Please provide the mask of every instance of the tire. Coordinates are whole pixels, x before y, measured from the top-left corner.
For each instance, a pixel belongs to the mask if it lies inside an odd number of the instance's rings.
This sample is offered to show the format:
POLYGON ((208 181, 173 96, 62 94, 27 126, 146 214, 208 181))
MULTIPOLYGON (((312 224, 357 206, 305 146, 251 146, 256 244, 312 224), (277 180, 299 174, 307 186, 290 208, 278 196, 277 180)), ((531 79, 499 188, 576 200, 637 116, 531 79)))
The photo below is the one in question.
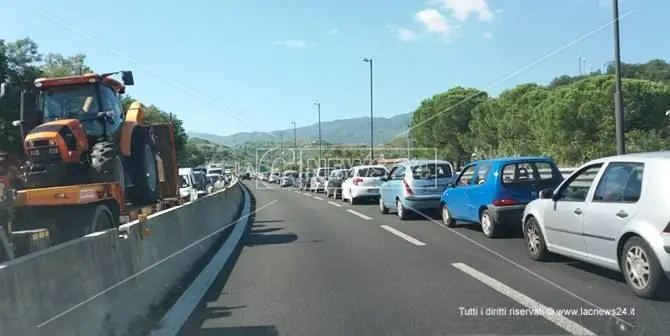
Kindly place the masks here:
POLYGON ((480 223, 482 226, 482 230, 485 235, 489 238, 494 238, 498 236, 498 230, 495 223, 491 217, 488 210, 486 209, 485 209, 481 212, 480 217, 480 223))
POLYGON ((444 225, 450 228, 452 228, 456 226, 456 222, 452 217, 448 209, 446 204, 443 204, 441 208, 441 213, 444 225))
POLYGON ((634 294, 640 297, 648 299, 659 297, 665 291, 669 281, 666 277, 654 252, 644 240, 638 236, 634 236, 627 240, 625 243, 620 256, 621 264, 620 266, 625 279, 634 294), (641 265, 646 265, 647 273, 646 281, 640 282, 640 278, 635 274, 639 272, 636 268, 637 262, 641 265))
POLYGON ((389 212, 389 210, 385 205, 381 197, 379 199, 379 209, 381 214, 388 214, 389 212))
POLYGON ((129 197, 132 204, 137 205, 148 205, 156 202, 159 197, 159 192, 158 169, 154 153, 149 142, 151 141, 150 137, 140 132, 136 132, 133 136, 130 159, 130 173, 133 183, 133 187, 129 188, 129 197))
POLYGON ((397 200, 396 201, 396 211, 397 215, 400 220, 407 220, 409 217, 408 210, 404 208, 404 207, 401 201, 399 199, 397 200))
POLYGON ((115 227, 115 221, 112 213, 107 206, 102 205, 98 205, 89 212, 92 216, 88 217, 90 221, 88 223, 84 223, 83 228, 83 235, 87 235, 96 232, 110 229, 115 227))
POLYGON ((95 183, 118 182, 125 188, 125 173, 122 161, 116 143, 106 142, 95 143, 90 152, 92 173, 91 182, 95 183))
POLYGON ((524 226, 524 232, 523 232, 527 250, 529 254, 530 258, 536 261, 543 261, 548 259, 549 253, 546 246, 546 242, 541 229, 538 222, 534 217, 530 217, 526 222, 524 226))

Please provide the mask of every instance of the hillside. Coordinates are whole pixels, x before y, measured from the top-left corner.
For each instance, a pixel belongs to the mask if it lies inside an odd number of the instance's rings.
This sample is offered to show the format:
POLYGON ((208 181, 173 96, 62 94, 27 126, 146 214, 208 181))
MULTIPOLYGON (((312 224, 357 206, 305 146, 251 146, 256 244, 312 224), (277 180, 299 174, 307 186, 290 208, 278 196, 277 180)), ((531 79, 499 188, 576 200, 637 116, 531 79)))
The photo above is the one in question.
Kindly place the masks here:
MULTIPOLYGON (((368 144, 370 140, 369 137, 369 118, 365 117, 345 119, 321 122, 322 134, 322 141, 331 143, 354 144, 368 144)), ((293 129, 289 128, 271 132, 277 136, 274 139, 270 134, 262 132, 243 132, 225 136, 204 133, 192 132, 187 133, 190 136, 205 139, 212 142, 229 146, 237 144, 242 144, 252 141, 278 141, 282 132, 285 141, 289 142, 293 140, 293 129)), ((407 130, 408 125, 412 117, 412 113, 408 113, 394 116, 390 118, 374 118, 375 144, 382 144, 390 142, 394 137, 407 130)), ((318 139, 318 123, 312 125, 303 127, 296 128, 297 139, 313 141, 318 139)))

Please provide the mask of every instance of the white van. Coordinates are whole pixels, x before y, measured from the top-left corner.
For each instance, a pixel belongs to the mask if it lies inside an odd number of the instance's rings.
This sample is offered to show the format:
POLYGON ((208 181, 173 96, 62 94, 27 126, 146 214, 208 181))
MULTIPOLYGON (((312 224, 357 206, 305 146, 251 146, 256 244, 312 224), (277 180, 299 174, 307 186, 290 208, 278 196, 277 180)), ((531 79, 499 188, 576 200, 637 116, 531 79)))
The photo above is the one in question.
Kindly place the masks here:
POLYGON ((187 202, 196 200, 198 197, 198 192, 195 186, 195 181, 194 172, 192 168, 179 168, 179 173, 181 182, 180 183, 180 197, 187 202))

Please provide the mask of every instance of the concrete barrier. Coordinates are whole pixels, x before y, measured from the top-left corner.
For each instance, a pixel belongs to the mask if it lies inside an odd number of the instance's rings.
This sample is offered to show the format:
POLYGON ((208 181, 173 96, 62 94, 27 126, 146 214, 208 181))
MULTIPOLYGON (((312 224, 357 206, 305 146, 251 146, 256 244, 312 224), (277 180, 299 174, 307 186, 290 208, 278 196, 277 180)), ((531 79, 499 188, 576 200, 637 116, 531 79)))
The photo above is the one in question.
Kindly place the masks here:
POLYGON ((222 228, 235 221, 241 209, 244 198, 240 185, 237 181, 227 188, 202 199, 149 216, 147 225, 151 230, 151 236, 142 239, 137 223, 128 224, 130 233, 128 239, 119 239, 116 230, 93 234, 50 249, 20 258, 0 266, 0 335, 79 335, 83 336, 102 335, 123 335, 139 319, 144 318, 191 269, 196 261, 201 258, 223 232, 222 228))

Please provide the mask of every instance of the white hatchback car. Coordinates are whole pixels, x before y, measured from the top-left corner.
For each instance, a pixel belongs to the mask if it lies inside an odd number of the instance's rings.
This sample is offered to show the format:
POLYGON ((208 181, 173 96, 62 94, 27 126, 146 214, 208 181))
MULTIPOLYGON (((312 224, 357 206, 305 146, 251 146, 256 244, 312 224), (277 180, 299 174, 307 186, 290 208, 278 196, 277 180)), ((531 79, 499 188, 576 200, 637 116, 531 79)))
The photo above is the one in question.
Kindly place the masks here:
POLYGON ((360 199, 379 199, 379 189, 383 183, 383 179, 388 175, 388 171, 385 166, 377 165, 367 165, 365 166, 357 166, 350 169, 348 174, 341 187, 342 196, 342 200, 350 202, 353 206, 360 199))
POLYGON ((542 190, 538 198, 525 208, 522 225, 528 251, 532 259, 542 260, 551 252, 621 272, 634 293, 643 298, 655 297, 668 287, 670 272, 670 180, 667 175, 670 170, 670 152, 654 152, 622 155, 598 159, 584 164, 554 190, 542 190))

